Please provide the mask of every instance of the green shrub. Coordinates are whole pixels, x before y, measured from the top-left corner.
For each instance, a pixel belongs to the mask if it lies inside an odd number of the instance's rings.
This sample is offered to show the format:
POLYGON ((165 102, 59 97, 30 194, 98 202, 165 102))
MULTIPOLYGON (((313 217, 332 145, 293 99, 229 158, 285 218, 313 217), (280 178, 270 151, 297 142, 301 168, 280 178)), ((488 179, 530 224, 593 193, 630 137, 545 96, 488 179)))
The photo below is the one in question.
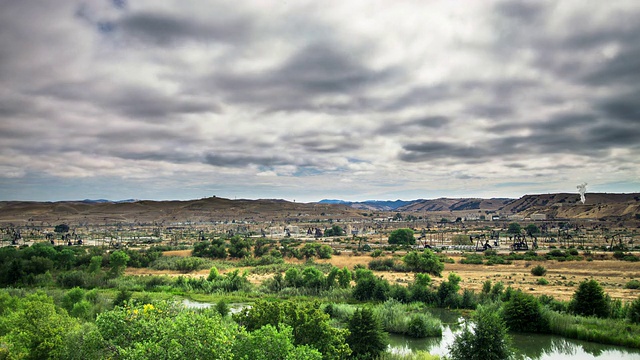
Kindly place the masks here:
POLYGON ((403 258, 403 260, 406 265, 411 271, 420 272, 425 272, 433 275, 440 276, 444 268, 444 264, 441 262, 440 258, 429 249, 425 249, 424 251, 420 253, 416 251, 412 251, 406 254, 403 258))
POLYGON ((539 278, 536 283, 539 285, 540 285, 544 286, 549 284, 548 280, 544 278, 539 278))
POLYGON ((385 333, 382 328, 380 321, 375 317, 372 310, 364 308, 354 312, 353 316, 349 319, 348 326, 350 334, 346 337, 346 341, 349 345, 352 351, 352 356, 357 359, 376 359, 384 352, 387 346, 387 338, 385 333))
POLYGON ((176 270, 184 272, 189 272, 204 269, 208 266, 203 259, 198 257, 184 257, 176 260, 176 270))
POLYGON ((482 255, 478 254, 466 254, 460 261, 461 264, 479 264, 479 265, 483 264, 483 259, 482 255))
POLYGON ((505 324, 496 312, 491 309, 484 307, 480 307, 474 315, 475 327, 472 332, 468 323, 464 328, 455 338, 453 343, 449 348, 449 355, 451 360, 496 360, 509 359, 513 354, 511 347, 511 340, 507 333, 507 328, 505 324))
POLYGON ((543 266, 539 265, 538 265, 531 269, 531 274, 535 276, 543 276, 546 274, 547 270, 543 266))
POLYGON ((398 229, 392 231, 390 235, 388 240, 389 244, 406 245, 415 245, 414 231, 408 228, 402 228, 398 229))
POLYGON ((640 297, 637 298, 637 299, 630 304, 628 311, 628 318, 630 322, 636 324, 640 324, 640 297))
POLYGON ((626 289, 640 289, 640 281, 634 279, 627 282, 624 287, 626 289))
POLYGON ((607 317, 609 310, 609 304, 608 297, 598 282, 594 280, 589 280, 580 283, 579 287, 574 294, 570 303, 569 308, 572 313, 578 315, 586 316, 607 317))
POLYGON ((389 271, 393 270, 396 264, 396 260, 395 260, 391 258, 388 258, 384 259, 375 259, 369 262, 368 267, 370 270, 379 271, 389 271))
POLYGON ((71 312, 75 304, 83 300, 85 296, 85 290, 78 287, 75 287, 70 290, 66 292, 61 301, 61 306, 69 312, 71 312))
POLYGON ((519 290, 512 293, 510 300, 503 305, 502 312, 502 316, 510 330, 520 332, 545 332, 548 328, 548 324, 541 316, 541 306, 536 298, 529 294, 525 294, 519 290))
POLYGON ((428 322, 430 318, 425 316, 422 314, 413 314, 410 318, 408 325, 407 334, 408 336, 416 338, 422 338, 430 336, 434 336, 429 334, 429 330, 430 326, 429 326, 428 322))

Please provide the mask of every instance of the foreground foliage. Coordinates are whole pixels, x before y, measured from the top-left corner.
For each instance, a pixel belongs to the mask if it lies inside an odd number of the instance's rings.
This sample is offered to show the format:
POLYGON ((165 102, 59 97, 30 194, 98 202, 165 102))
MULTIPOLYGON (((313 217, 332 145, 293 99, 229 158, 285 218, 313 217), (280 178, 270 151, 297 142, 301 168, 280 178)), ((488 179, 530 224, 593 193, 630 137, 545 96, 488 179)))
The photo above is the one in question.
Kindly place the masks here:
POLYGON ((507 327, 503 321, 495 310, 487 307, 480 307, 476 312, 474 316, 475 324, 473 328, 467 324, 459 335, 455 338, 454 342, 449 349, 451 360, 499 360, 508 359, 512 356, 511 341, 507 333, 507 327))

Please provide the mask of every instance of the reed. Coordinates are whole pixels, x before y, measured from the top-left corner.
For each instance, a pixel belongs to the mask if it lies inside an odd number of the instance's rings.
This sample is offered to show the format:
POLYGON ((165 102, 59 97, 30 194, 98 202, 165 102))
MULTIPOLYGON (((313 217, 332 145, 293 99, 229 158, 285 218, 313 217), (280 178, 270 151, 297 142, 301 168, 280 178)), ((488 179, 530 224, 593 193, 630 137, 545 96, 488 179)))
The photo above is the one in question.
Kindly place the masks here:
POLYGON ((640 348, 640 326, 623 321, 612 319, 606 319, 591 317, 585 317, 556 312, 545 307, 542 309, 542 316, 548 320, 550 333, 574 339, 596 342, 598 343, 640 348))

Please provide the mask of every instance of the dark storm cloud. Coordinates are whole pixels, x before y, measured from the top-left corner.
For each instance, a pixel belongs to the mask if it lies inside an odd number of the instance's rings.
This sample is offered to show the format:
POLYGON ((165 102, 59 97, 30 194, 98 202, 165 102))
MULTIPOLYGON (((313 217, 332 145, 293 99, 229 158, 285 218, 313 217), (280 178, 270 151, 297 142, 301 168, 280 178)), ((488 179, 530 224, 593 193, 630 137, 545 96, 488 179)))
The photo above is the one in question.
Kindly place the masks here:
POLYGON ((298 50, 289 58, 277 67, 258 74, 238 73, 219 73, 212 76, 207 86, 214 90, 221 90, 228 101, 261 105, 269 111, 322 110, 327 104, 316 101, 318 97, 326 95, 347 95, 351 99, 355 98, 369 86, 378 85, 391 75, 392 70, 377 71, 367 68, 359 54, 351 52, 338 42, 331 44, 321 42, 308 45, 298 50))
POLYGON ((450 124, 451 119, 445 116, 426 116, 412 119, 402 122, 394 119, 390 119, 373 131, 374 134, 379 135, 397 134, 400 133, 413 134, 433 130, 440 129, 450 124))
POLYGON ((445 84, 436 84, 438 85, 426 86, 419 86, 411 88, 398 96, 384 102, 382 106, 380 106, 380 110, 388 112, 393 112, 419 105, 423 105, 427 103, 436 103, 443 100, 447 100, 451 98, 456 94, 452 86, 445 84))
POLYGON ((331 138, 323 137, 325 138, 317 139, 311 138, 294 140, 293 143, 299 145, 306 151, 313 153, 341 153, 356 150, 362 148, 362 145, 354 138, 349 137, 331 138))
MULTIPOLYGON (((605 86, 618 84, 623 85, 628 85, 636 88, 640 87, 640 46, 637 45, 637 40, 636 38, 635 47, 622 50, 621 53, 615 56, 585 76, 586 82, 589 84, 605 86)), ((640 37, 640 31, 636 31, 636 35, 640 37)))
POLYGON ((496 6, 496 10, 501 16, 514 21, 515 22, 534 23, 542 19, 546 11, 544 4, 540 1, 528 0, 530 1, 505 1, 499 2, 496 6))
POLYGON ((248 155, 222 154, 206 154, 204 160, 205 163, 210 165, 222 167, 234 167, 238 168, 253 165, 269 167, 285 165, 290 165, 291 161, 282 157, 272 156, 248 155))
POLYGON ((637 90, 633 92, 623 94, 605 99, 600 102, 597 107, 604 115, 605 119, 616 119, 633 124, 640 125, 640 85, 637 90))
MULTIPOLYGON (((547 121, 534 122, 527 124, 503 124, 490 127, 490 132, 496 134, 504 134, 498 138, 483 142, 477 141, 470 145, 464 146, 446 142, 432 141, 405 144, 399 158, 404 161, 411 162, 429 162, 438 159, 450 159, 463 163, 472 163, 493 158, 513 158, 519 156, 527 156, 561 154, 571 154, 598 157, 602 158, 608 155, 609 149, 617 147, 636 148, 640 147, 640 127, 632 126, 623 122, 604 121, 591 114, 574 114, 569 113, 556 115, 547 121), (526 130, 528 135, 508 135, 509 132, 526 130)), ((520 165, 512 163, 509 167, 517 167, 520 165)))
POLYGON ((408 144, 403 147, 405 152, 400 155, 400 159, 407 162, 434 161, 444 158, 455 158, 472 160, 478 158, 483 158, 488 155, 487 150, 476 146, 461 146, 450 143, 438 141, 425 141, 427 142, 408 144))
POLYGON ((211 112, 215 113, 220 111, 220 106, 212 99, 197 99, 181 94, 171 95, 163 93, 153 87, 148 87, 128 85, 119 85, 113 84, 114 88, 104 87, 101 82, 86 82, 61 83, 43 88, 33 93, 40 96, 52 96, 67 101, 76 101, 83 102, 100 107, 107 111, 113 111, 132 118, 148 119, 154 121, 164 121, 172 115, 183 114, 206 113, 211 112))
MULTIPOLYGON (((224 14, 214 14, 205 21, 200 19, 182 17, 176 14, 155 12, 141 12, 125 16, 113 24, 116 30, 128 38, 163 46, 172 45, 180 45, 190 41, 205 42, 216 42, 235 43, 246 40, 252 31, 252 25, 249 18, 226 18, 224 14)), ((219 11, 225 12, 224 8, 219 11)))

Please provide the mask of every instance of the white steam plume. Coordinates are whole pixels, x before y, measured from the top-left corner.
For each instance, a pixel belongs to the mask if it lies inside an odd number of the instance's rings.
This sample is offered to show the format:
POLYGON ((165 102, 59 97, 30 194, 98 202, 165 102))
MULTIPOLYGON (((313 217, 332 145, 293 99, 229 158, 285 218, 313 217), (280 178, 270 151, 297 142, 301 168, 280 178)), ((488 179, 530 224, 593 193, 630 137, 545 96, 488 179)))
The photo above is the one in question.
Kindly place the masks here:
POLYGON ((580 201, 584 204, 586 200, 585 196, 587 183, 584 183, 579 185, 578 184, 577 188, 580 194, 580 201))

